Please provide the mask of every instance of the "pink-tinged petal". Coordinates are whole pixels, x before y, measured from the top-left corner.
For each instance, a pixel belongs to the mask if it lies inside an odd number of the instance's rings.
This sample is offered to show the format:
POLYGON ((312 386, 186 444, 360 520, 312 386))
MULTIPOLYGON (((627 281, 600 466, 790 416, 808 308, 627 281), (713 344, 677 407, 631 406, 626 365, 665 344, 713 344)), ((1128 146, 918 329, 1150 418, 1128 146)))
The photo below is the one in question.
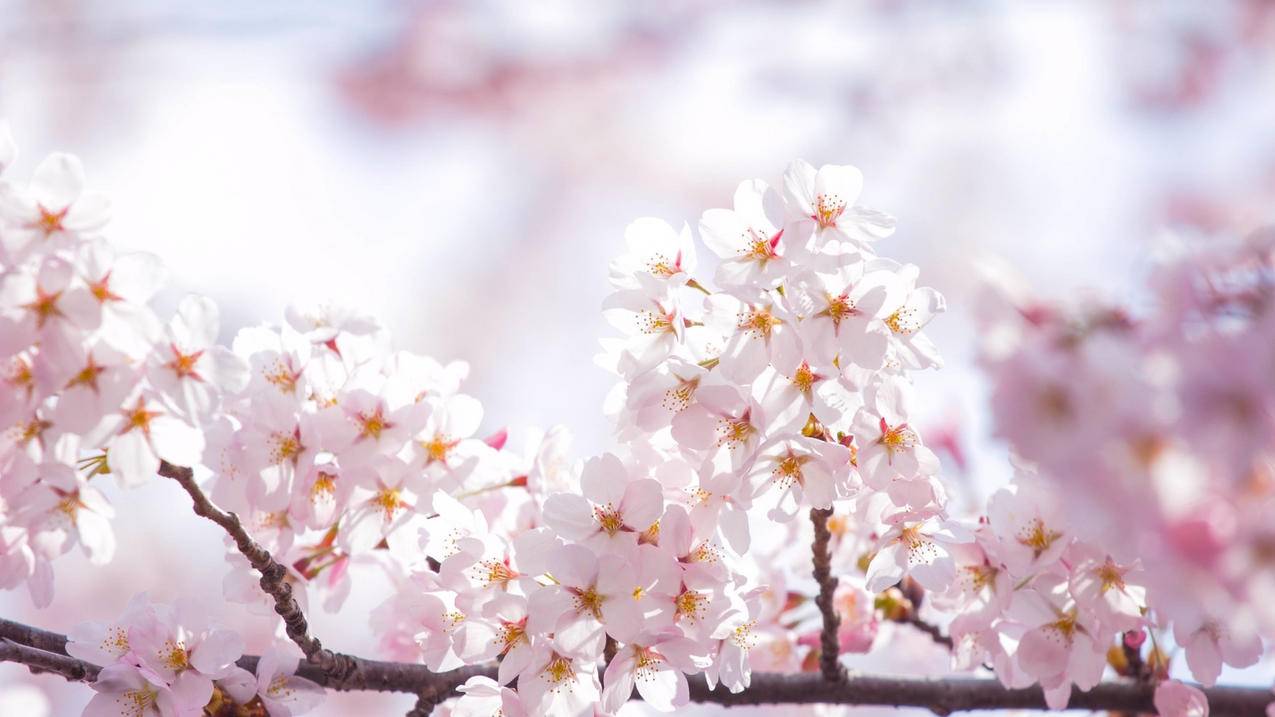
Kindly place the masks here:
POLYGON ((1050 686, 1046 687, 1042 685, 1047 706, 1052 710, 1056 711, 1065 709, 1068 705, 1072 690, 1072 686, 1070 682, 1066 680, 1062 680, 1060 684, 1050 686))
POLYGON ((594 503, 603 504, 611 503, 613 507, 618 507, 621 503, 628 480, 627 470, 618 457, 610 453, 605 454, 587 460, 582 468, 580 481, 582 494, 594 503))
POLYGON ((99 692, 91 698, 81 714, 81 717, 121 717, 127 714, 121 711, 120 697, 116 694, 99 692))
POLYGON ((467 395, 459 394, 448 399, 446 406, 446 415, 442 430, 448 435, 454 438, 466 438, 473 435, 478 429, 484 412, 481 403, 476 399, 467 395))
POLYGON ((276 702, 280 703, 288 708, 289 715, 300 715, 311 711, 321 703, 325 695, 324 688, 316 683, 301 677, 289 676, 283 686, 283 695, 275 698, 276 702))
POLYGON ((1167 680, 1160 683, 1155 690, 1154 703, 1159 717, 1208 717, 1209 707, 1205 694, 1199 689, 1182 683, 1176 680, 1167 680))
POLYGON ((814 208, 812 202, 817 170, 806 161, 798 159, 791 162, 784 175, 784 184, 785 194, 796 215, 794 218, 809 219, 814 212, 814 208))
POLYGON ((608 665, 604 674, 604 686, 602 694, 602 706, 606 713, 614 714, 628 701, 632 694, 634 686, 634 677, 635 657, 632 649, 627 647, 622 649, 608 665))
POLYGON ((706 449, 712 446, 715 440, 715 432, 717 417, 704 406, 697 404, 688 407, 674 415, 671 423, 672 427, 672 436, 683 447, 698 450, 706 449))
POLYGON ((705 244, 714 254, 724 259, 732 259, 738 256, 746 247, 740 237, 746 234, 747 228, 734 211, 717 208, 705 211, 699 223, 700 235, 705 244))
POLYGON ((38 608, 48 607, 52 602, 54 591, 54 577, 51 564, 48 560, 38 559, 34 563, 34 568, 32 574, 27 580, 28 590, 34 605, 38 608))
MULTIPOLYGON (((955 563, 949 555, 943 554, 931 558, 928 562, 921 562, 914 564, 909 574, 928 590, 936 592, 943 592, 953 583, 956 574, 955 563)), ((935 545, 935 550, 942 550, 935 545)))
POLYGON ((213 681, 206 676, 187 670, 179 675, 175 681, 170 685, 169 692, 172 700, 180 715, 198 714, 211 698, 213 690, 213 681))
POLYGON ((176 315, 171 324, 172 337, 179 347, 187 351, 202 350, 215 344, 219 331, 219 311, 215 302, 206 296, 188 295, 180 303, 176 315))
POLYGON ((922 445, 916 445, 913 450, 914 459, 916 466, 914 475, 919 476, 933 476, 938 474, 940 470, 940 461, 936 454, 928 448, 922 445))
POLYGON ((598 560, 592 551, 585 547, 578 545, 569 544, 561 547, 549 558, 549 568, 553 575, 562 585, 578 588, 587 588, 593 586, 598 579, 599 567, 598 560))
POLYGON ((521 533, 514 538, 514 553, 517 557, 518 569, 525 574, 537 575, 546 572, 548 568, 548 557, 555 552, 561 543, 551 530, 543 528, 521 533))
POLYGON ((1262 655, 1262 643, 1260 637, 1253 633, 1239 635, 1232 633, 1224 637, 1219 644, 1225 663, 1236 668, 1245 668, 1256 664, 1262 655))
POLYGON ((685 673, 693 674, 703 668, 709 661, 704 652, 704 648, 694 640, 683 637, 674 637, 674 638, 662 640, 655 647, 671 666, 685 673))
POLYGON ((638 530, 644 530, 658 520, 663 513, 664 503, 662 486, 658 481, 651 479, 640 479, 630 483, 625 489, 621 503, 623 520, 628 525, 638 530))
POLYGON ((234 662, 242 656, 244 647, 242 638, 235 631, 219 629, 213 631, 199 643, 191 653, 190 661, 193 666, 202 673, 214 677, 219 677, 227 673, 234 662))
POLYGON ((224 391, 231 394, 239 393, 247 386, 251 378, 251 368, 247 361, 222 346, 215 346, 208 350, 207 359, 211 361, 213 375, 218 386, 224 391))
POLYGON ((74 268, 69 262, 56 258, 52 258, 43 262, 40 266, 37 277, 37 284, 42 291, 49 294, 66 290, 74 276, 74 268))
POLYGON ((106 565, 113 559, 116 545, 114 533, 108 517, 92 510, 79 510, 77 514, 75 524, 78 538, 92 564, 97 565, 106 565))
POLYGON ((882 592, 895 584, 903 578, 906 561, 906 550, 898 543, 893 543, 880 549, 869 564, 866 576, 866 589, 871 592, 876 593, 882 592))
POLYGON ((642 631, 644 624, 644 612, 640 603, 629 594, 614 595, 603 601, 601 610, 607 633, 621 642, 630 642, 642 631))
POLYGON ((160 460, 140 430, 132 430, 115 438, 109 448, 109 460, 112 473, 121 484, 127 487, 140 485, 152 479, 159 470, 160 460))
POLYGON ((660 547, 668 546, 678 556, 686 555, 690 551, 694 537, 693 528, 690 518, 683 506, 670 505, 661 521, 660 532, 660 547))
POLYGON ((863 183, 863 176, 861 171, 852 165, 825 165, 817 171, 814 181, 814 192, 816 197, 821 196, 831 198, 835 197, 838 203, 842 203, 848 208, 854 205, 862 189, 863 183))
POLYGON ((750 545, 750 532, 747 512, 736 508, 732 505, 725 505, 719 514, 719 526, 723 536, 728 544, 736 553, 743 555, 747 553, 750 545))
POLYGON ((101 305, 87 289, 77 288, 65 291, 57 302, 58 310, 65 316, 66 320, 76 327, 88 331, 96 329, 102 324, 102 312, 101 305))
POLYGON ((526 631, 532 634, 541 634, 548 633, 554 630, 561 616, 573 609, 572 595, 565 590, 554 586, 535 590, 528 599, 527 613, 528 619, 526 631))
POLYGON ((1217 643, 1205 630, 1200 630, 1190 637, 1185 645, 1186 660, 1194 678, 1204 686, 1211 687, 1216 683, 1222 668, 1222 656, 1217 643))
POLYGON ((508 684, 516 677, 528 668, 534 655, 533 649, 524 641, 520 643, 508 651, 499 663, 498 676, 500 684, 508 684))
POLYGON ((53 153, 37 166, 30 184, 31 195, 42 207, 50 211, 60 211, 70 206, 82 194, 84 181, 84 172, 82 164, 76 156, 60 153, 53 153))
POLYGON ((217 685, 227 692, 236 702, 245 703, 249 701, 256 695, 257 685, 255 676, 240 667, 232 667, 228 672, 228 674, 217 681, 217 685))
POLYGON ((167 273, 160 259, 153 254, 142 252, 134 252, 118 257, 110 268, 110 287, 112 291, 132 303, 146 303, 166 281, 167 273))
POLYGON ((661 665, 656 668, 646 670, 637 684, 638 692, 649 706, 661 712, 671 712, 689 702, 689 693, 687 680, 683 673, 666 665, 661 665))
POLYGON ((175 465, 188 466, 198 465, 202 456, 205 444, 203 433, 180 419, 165 415, 160 415, 151 420, 150 425, 151 440, 157 455, 175 465))
POLYGON ((567 493, 558 493, 548 497, 545 501, 542 510, 542 517, 546 525, 568 540, 581 541, 598 532, 599 527, 594 515, 592 506, 589 501, 579 495, 567 493))
POLYGON ((1069 656, 1069 647, 1059 630, 1049 626, 1031 630, 1025 634, 1019 644, 1016 655, 1020 666, 1024 672, 1038 679, 1046 679, 1063 673, 1067 667, 1069 656))
POLYGON ((606 634, 603 624, 588 614, 581 616, 572 616, 561 619, 555 631, 555 641, 565 653, 577 656, 586 656, 593 657, 601 653, 605 644, 606 634))
POLYGON ((65 229, 77 232, 91 232, 101 228, 109 221, 111 206, 110 200, 106 195, 96 192, 85 192, 74 203, 62 221, 62 225, 65 229))

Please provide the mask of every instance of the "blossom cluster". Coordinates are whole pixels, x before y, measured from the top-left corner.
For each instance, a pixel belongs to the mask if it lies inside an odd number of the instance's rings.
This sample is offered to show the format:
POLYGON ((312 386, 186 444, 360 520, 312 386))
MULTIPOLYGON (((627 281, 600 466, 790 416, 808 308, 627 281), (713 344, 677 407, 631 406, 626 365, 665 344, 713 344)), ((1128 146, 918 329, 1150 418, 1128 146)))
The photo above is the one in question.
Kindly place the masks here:
MULTIPOLYGON (((118 253, 101 237, 108 205, 87 192, 77 159, 57 154, 41 163, 27 187, 0 180, 0 425, 0 588, 26 584, 39 605, 53 597, 53 560, 78 544, 99 565, 113 556, 111 509, 96 486, 109 475, 128 488, 151 481, 164 463, 191 467, 216 504, 237 514, 252 537, 286 567, 296 598, 339 610, 360 570, 381 571, 396 588, 370 617, 384 657, 422 662, 436 672, 499 661, 496 678, 476 677, 461 687, 455 714, 613 714, 637 692, 651 708, 669 711, 690 701, 689 675, 737 693, 749 687, 752 671, 799 671, 818 664, 820 617, 807 573, 812 515, 830 530, 841 652, 870 651, 882 620, 916 620, 919 607, 949 616, 954 668, 992 668, 1007 687, 1040 683, 1052 707, 1065 706, 1073 684, 1087 690, 1108 671, 1164 681, 1169 665, 1157 638, 1171 628, 1197 681, 1211 685, 1225 664, 1251 665, 1262 653, 1255 620, 1238 600, 1262 575, 1227 550, 1260 545, 1259 502, 1248 517, 1241 492, 1263 484, 1271 408, 1246 398, 1244 381, 1269 380, 1270 354, 1252 351, 1266 324, 1270 264, 1217 263, 1207 292, 1195 274, 1165 272, 1158 278, 1176 321, 1134 322, 1115 312, 1096 312, 1080 323, 1033 304, 988 311, 989 363, 1003 380, 995 405, 1002 429, 1022 458, 1014 483, 996 493, 977 520, 952 514, 938 459, 915 426, 919 396, 910 376, 943 363, 923 329, 946 308, 941 294, 918 283, 919 268, 877 255, 876 246, 895 231, 892 217, 857 204, 863 180, 857 168, 792 163, 778 186, 754 179, 739 185, 730 208, 708 209, 697 226, 714 278, 697 274, 699 253, 691 228, 643 218, 626 229, 627 252, 612 262, 604 314, 621 336, 604 340, 599 362, 620 378, 607 403, 618 448, 577 464, 569 458, 567 432, 556 427, 513 448, 504 429, 482 437, 483 406, 460 389, 469 369, 397 349, 373 318, 340 307, 288 308, 283 324, 245 328, 223 347, 215 303, 188 296, 165 324, 149 305, 164 272, 150 255, 118 253), (1234 412, 1244 431, 1222 427, 1203 437, 1178 414, 1151 415, 1136 408, 1176 390, 1198 411, 1234 412), (1171 485, 1200 464, 1231 477, 1229 495, 1211 485, 1143 511, 1139 490, 1171 485), (1212 591, 1187 601, 1142 566, 1154 560, 1215 578, 1212 591), (1067 513, 1082 483, 1089 501, 1122 507, 1108 526, 1084 524, 1067 513), (1148 364, 1178 349, 1189 358, 1162 387, 1148 364), (1249 369, 1209 373, 1218 357, 1249 369), (1120 527, 1153 540, 1130 541, 1120 527)), ((139 598, 118 623, 73 634, 72 654, 104 667, 90 714, 128 714, 129 700, 168 716, 220 700, 261 702, 273 716, 310 705, 319 689, 291 676, 292 657, 263 656, 254 678, 233 665, 243 649, 237 636, 139 598)), ((272 612, 255 569, 231 548, 224 597, 272 612)), ((1167 679, 1163 702, 1195 710, 1202 695, 1167 679)), ((11 143, 0 136, 0 171, 12 161, 11 143)))
POLYGON ((92 687, 97 693, 84 709, 87 716, 200 715, 207 705, 210 714, 220 714, 225 707, 238 706, 248 714, 260 714, 262 709, 271 717, 289 717, 310 711, 322 697, 322 687, 295 675, 300 651, 290 644, 273 647, 259 659, 253 674, 235 664, 243 652, 243 641, 237 633, 208 624, 205 610, 191 602, 180 602, 175 606, 152 604, 144 593, 134 597, 121 617, 112 623, 82 623, 68 636, 67 653, 103 667, 92 687))
POLYGON ((1263 230, 1244 238, 1167 242, 1151 273, 1144 310, 1134 310, 1099 300, 1070 304, 1037 298, 1015 275, 990 266, 988 288, 980 309, 984 364, 993 379, 992 409, 996 430, 1052 490, 1038 503, 1052 507, 1051 529, 1064 539, 1082 536, 1110 553, 1095 575, 1110 597, 1135 582, 1144 593, 1123 610, 1149 627, 1172 631, 1194 677, 1206 686, 1215 683, 1223 663, 1240 668, 1256 663, 1262 653, 1261 638, 1275 623, 1270 601, 1271 510, 1275 509, 1275 284, 1275 235, 1263 230))

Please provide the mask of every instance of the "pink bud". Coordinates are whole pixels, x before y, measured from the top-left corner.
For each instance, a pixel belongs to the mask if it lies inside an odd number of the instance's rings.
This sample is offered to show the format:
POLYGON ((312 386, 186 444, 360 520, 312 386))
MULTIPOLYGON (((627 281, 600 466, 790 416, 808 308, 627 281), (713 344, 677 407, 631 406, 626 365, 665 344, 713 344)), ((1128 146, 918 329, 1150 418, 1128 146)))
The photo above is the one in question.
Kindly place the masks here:
POLYGON ((1130 649, 1136 650, 1141 648, 1145 641, 1147 636, 1145 630, 1131 630, 1124 633, 1123 638, 1124 645, 1130 649))

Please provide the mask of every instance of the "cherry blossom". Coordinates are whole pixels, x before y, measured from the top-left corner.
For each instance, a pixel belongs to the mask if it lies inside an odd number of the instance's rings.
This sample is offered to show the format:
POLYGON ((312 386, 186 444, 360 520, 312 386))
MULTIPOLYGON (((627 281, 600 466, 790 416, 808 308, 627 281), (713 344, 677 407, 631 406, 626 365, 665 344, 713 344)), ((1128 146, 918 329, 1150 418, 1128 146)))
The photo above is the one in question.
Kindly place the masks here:
MULTIPOLYGON (((279 563, 267 571, 228 542, 224 598, 266 616, 277 609, 262 585, 285 585, 301 609, 341 610, 356 584, 389 584, 369 622, 382 655, 439 670, 494 666, 449 697, 451 714, 613 715, 637 693, 650 708, 672 712, 688 703, 691 675, 736 693, 749 689, 754 671, 831 670, 844 654, 894 649, 915 628, 950 639, 955 670, 991 669, 1004 687, 1040 686, 1054 709, 1111 674, 1156 685, 1155 704, 1163 714, 1208 714, 1203 691, 1167 678, 1180 659, 1203 686, 1258 661, 1275 614, 1270 607, 1270 425, 1273 237, 1263 234, 1180 254, 1152 272, 1152 306, 1135 311, 1097 302, 1074 309, 1039 299, 1002 277, 977 309, 996 431, 1011 447, 1012 480, 981 486, 990 499, 948 500, 956 487, 920 434, 936 393, 914 376, 943 362, 924 329, 946 309, 943 295, 918 283, 920 268, 877 255, 895 221, 858 204, 863 174, 849 165, 791 164, 779 191, 760 179, 739 184, 731 209, 708 209, 698 223, 698 238, 718 260, 714 282, 698 274, 696 237, 689 222, 642 218, 625 229, 625 253, 611 263, 603 314, 621 335, 606 338, 598 362, 618 380, 603 409, 616 430, 607 451, 576 460, 567 430, 529 431, 503 424, 463 389, 470 368, 395 348, 388 331, 356 307, 288 307, 282 326, 253 325, 224 340, 215 304, 188 296, 165 325, 150 307, 165 274, 155 256, 117 252, 103 237, 107 203, 87 192, 78 160, 57 154, 40 165, 30 186, 0 185, 0 589, 27 588, 38 606, 52 602, 55 562, 78 545, 95 567, 116 560, 112 483, 145 491, 164 463, 191 469, 183 488, 203 491, 279 563), (809 511, 839 588, 810 582, 812 528, 809 511), (840 616, 836 655, 824 655, 823 610, 840 616)), ((115 621, 77 626, 66 651, 103 668, 85 714, 183 715, 224 708, 293 716, 315 707, 323 690, 297 674, 298 653, 276 644, 261 656, 254 675, 238 667, 245 637, 214 625, 185 599, 159 606, 138 595, 115 621)), ((0 172, 16 155, 6 130, 0 129, 0 172)))

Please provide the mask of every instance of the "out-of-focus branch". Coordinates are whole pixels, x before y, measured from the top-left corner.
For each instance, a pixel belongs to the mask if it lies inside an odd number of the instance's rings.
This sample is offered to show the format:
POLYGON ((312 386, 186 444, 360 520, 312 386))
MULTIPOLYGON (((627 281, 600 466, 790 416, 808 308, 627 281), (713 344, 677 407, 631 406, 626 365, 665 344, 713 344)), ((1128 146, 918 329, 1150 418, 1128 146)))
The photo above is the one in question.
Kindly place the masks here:
MULTIPOLYGON (((1039 711, 1047 708, 1040 688, 1006 689, 995 679, 953 677, 941 679, 850 675, 835 683, 813 673, 786 674, 755 673, 748 688, 734 695, 720 686, 710 691, 701 676, 690 679, 692 701, 725 705, 802 704, 882 705, 925 708, 939 714, 970 710, 1018 709, 1039 711)), ((434 673, 421 664, 384 662, 351 657, 358 665, 358 682, 338 682, 312 664, 301 663, 297 674, 330 689, 412 693, 419 696, 418 708, 423 704, 434 705, 455 694, 454 688, 474 676, 495 677, 495 666, 468 667, 445 673, 434 673)), ((98 667, 54 651, 37 648, 8 636, 23 635, 45 646, 66 645, 64 636, 0 619, 0 660, 28 665, 39 671, 55 672, 71 679, 88 680, 98 667)), ((1127 681, 1102 682, 1087 693, 1073 688, 1069 707, 1075 709, 1137 713, 1154 713, 1154 684, 1127 681)), ((1241 687, 1202 688, 1214 717, 1265 717, 1265 708, 1275 697, 1269 689, 1241 687)), ((254 672, 259 658, 249 655, 238 660, 239 666, 254 672)))
POLYGON ((821 671, 825 679, 831 682, 844 680, 845 672, 839 661, 839 646, 838 633, 840 621, 833 604, 834 595, 839 581, 831 572, 829 543, 831 535, 827 525, 828 518, 832 515, 832 509, 812 509, 810 515, 814 528, 814 539, 812 545, 813 575, 820 588, 815 601, 822 615, 821 646, 820 661, 821 671))

